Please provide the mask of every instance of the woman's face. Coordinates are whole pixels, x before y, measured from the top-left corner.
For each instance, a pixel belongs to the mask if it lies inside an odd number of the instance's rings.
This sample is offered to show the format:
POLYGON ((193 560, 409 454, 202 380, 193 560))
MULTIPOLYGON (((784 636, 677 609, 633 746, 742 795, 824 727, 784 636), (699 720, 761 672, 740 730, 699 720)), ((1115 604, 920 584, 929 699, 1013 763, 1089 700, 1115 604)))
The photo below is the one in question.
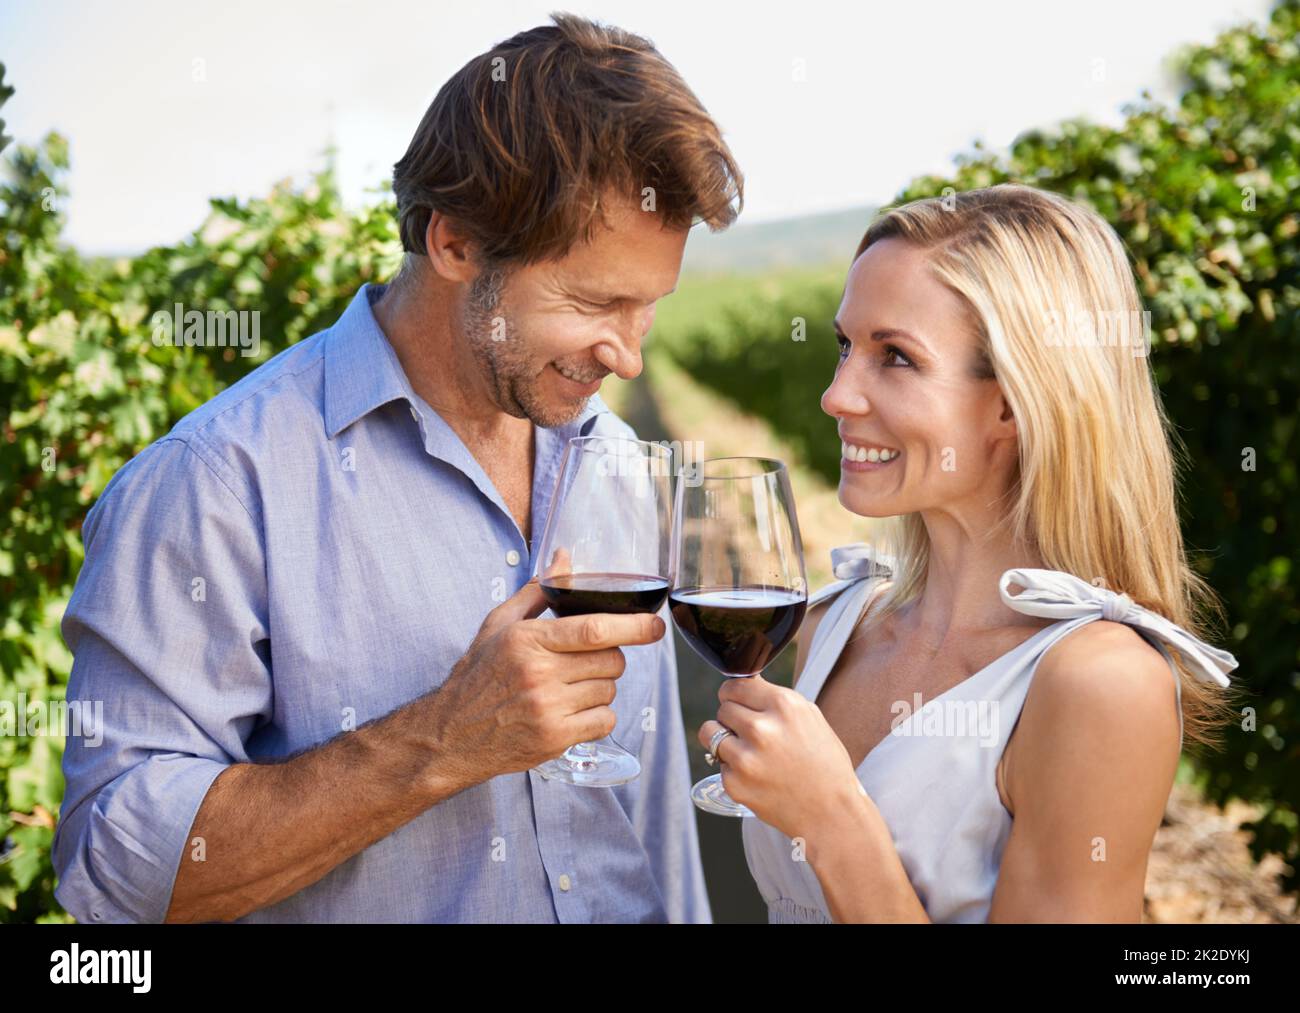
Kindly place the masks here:
POLYGON ((833 381, 821 399, 823 411, 836 418, 843 447, 839 499, 845 507, 858 515, 880 517, 939 510, 963 515, 992 508, 1013 481, 1016 462, 1015 424, 995 379, 979 379, 977 341, 960 297, 935 278, 924 253, 898 238, 874 242, 851 267, 836 322, 841 356, 833 381))

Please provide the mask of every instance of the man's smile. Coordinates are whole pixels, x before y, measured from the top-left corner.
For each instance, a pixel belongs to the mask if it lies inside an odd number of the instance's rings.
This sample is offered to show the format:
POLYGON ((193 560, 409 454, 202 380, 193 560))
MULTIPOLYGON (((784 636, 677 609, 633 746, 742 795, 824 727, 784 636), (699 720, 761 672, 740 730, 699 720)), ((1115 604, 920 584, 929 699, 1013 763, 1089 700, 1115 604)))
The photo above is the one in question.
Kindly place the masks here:
POLYGON ((596 393, 607 373, 599 373, 592 379, 589 374, 579 371, 566 369, 555 363, 548 364, 559 376, 564 386, 571 388, 583 396, 589 396, 596 393))

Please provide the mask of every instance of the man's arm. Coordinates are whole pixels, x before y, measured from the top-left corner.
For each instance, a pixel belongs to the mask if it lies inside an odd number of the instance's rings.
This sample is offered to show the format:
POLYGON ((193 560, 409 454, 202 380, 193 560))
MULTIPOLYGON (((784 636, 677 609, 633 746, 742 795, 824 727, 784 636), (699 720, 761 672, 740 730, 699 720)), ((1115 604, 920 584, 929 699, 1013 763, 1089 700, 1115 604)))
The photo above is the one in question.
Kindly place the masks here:
POLYGON ((438 725, 438 696, 432 693, 380 719, 282 763, 236 763, 220 773, 205 796, 188 837, 191 847, 181 860, 165 921, 172 922, 231 920, 280 901, 319 880, 331 870, 439 802, 471 785, 430 738, 430 730, 438 725), (195 840, 203 841, 202 861, 196 860, 195 840))
MULTIPOLYGON (((595 724, 575 725, 568 722, 569 705, 512 715, 511 695, 527 695, 499 678, 503 671, 536 680, 547 659, 521 635, 519 646, 511 646, 507 627, 549 638, 565 631, 578 642, 614 635, 622 640, 654 638, 647 617, 579 617, 557 626, 539 626, 519 621, 547 605, 533 583, 491 612, 473 646, 443 687, 373 722, 280 764, 237 764, 218 777, 204 799, 189 838, 204 840, 207 861, 181 861, 166 921, 230 920, 274 903, 314 883, 343 862, 439 802, 495 774, 531 768, 578 741, 599 738, 613 729, 613 713, 604 703, 613 697, 612 679, 588 678, 580 692, 596 694, 595 724), (483 675, 503 686, 507 698, 493 702, 482 683, 483 675), (511 739, 514 749, 496 740, 497 735, 511 739), (607 619, 632 620, 611 628, 607 619), (494 731, 482 726, 483 720, 498 725, 494 731)), ((570 668, 584 664, 572 653, 585 648, 548 640, 546 650, 570 668)))
POLYGON ((614 729, 611 701, 625 662, 618 646, 653 643, 666 629, 657 617, 604 615, 535 621, 547 604, 534 580, 489 614, 469 650, 439 689, 372 723, 282 762, 254 764, 244 748, 252 730, 272 712, 263 558, 255 509, 189 447, 171 439, 142 453, 103 496, 86 525, 87 560, 64 620, 64 634, 76 657, 67 696, 103 705, 102 743, 70 736, 63 760, 68 789, 54 845, 60 903, 82 921, 226 920, 236 918, 292 894, 437 802, 494 774, 530 768, 579 741, 599 739, 614 729))
POLYGON ((258 523, 233 489, 182 440, 166 439, 146 449, 119 471, 92 510, 83 529, 86 558, 63 620, 63 634, 75 657, 66 697, 103 716, 94 736, 68 736, 63 761, 66 789, 53 847, 58 901, 81 922, 162 921, 195 813, 211 784, 230 764, 250 760, 243 745, 258 724, 270 720, 273 704, 269 659, 265 572, 258 523))

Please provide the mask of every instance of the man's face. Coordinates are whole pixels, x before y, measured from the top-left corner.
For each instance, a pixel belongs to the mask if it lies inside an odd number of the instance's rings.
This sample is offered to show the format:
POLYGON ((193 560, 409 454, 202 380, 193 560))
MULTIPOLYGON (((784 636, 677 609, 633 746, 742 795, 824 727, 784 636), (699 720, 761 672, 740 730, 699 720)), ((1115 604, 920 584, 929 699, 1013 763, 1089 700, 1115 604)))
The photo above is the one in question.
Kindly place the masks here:
POLYGON ((462 310, 462 325, 494 400, 504 412, 549 429, 577 418, 609 372, 630 380, 642 371, 640 344, 653 322, 655 303, 676 287, 688 230, 666 230, 658 216, 629 203, 606 210, 607 227, 599 228, 590 242, 577 245, 564 257, 513 270, 503 279, 485 271, 473 282, 462 310))

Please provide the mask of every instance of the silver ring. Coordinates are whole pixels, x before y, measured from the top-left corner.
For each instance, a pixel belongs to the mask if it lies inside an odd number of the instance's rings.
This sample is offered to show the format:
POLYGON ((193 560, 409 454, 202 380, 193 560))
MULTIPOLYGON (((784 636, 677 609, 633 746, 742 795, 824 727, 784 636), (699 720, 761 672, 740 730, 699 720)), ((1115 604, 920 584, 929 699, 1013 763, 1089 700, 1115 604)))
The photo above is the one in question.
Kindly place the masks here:
POLYGON ((718 761, 717 752, 720 742, 728 736, 735 735, 733 731, 727 728, 723 727, 711 737, 708 750, 705 755, 706 763, 711 766, 715 765, 718 761))

